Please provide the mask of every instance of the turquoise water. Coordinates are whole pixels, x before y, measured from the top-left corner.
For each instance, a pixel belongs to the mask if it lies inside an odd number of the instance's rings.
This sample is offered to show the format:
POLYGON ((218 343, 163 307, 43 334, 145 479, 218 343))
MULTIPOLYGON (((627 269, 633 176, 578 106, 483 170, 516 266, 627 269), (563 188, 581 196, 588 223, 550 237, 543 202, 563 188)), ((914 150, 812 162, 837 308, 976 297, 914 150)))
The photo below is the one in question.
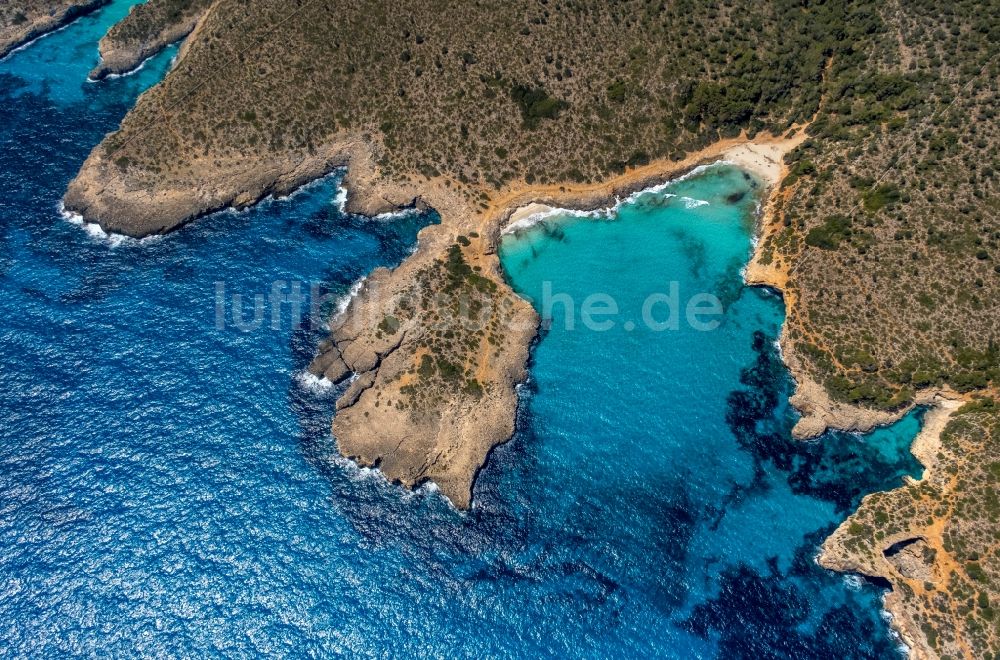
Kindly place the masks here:
POLYGON ((231 305, 218 323, 217 283, 248 300, 295 281, 328 308, 370 269, 404 260, 433 213, 378 221, 340 213, 336 175, 283 200, 266 202, 247 212, 214 214, 163 238, 142 242, 97 236, 61 218, 57 204, 66 185, 93 146, 118 123, 138 94, 166 73, 172 53, 161 54, 133 76, 88 84, 100 36, 131 4, 117 1, 0 63, 0 419, 0 648, 5 656, 122 655, 224 656, 361 654, 459 656, 894 657, 896 647, 879 615, 879 590, 821 570, 811 560, 821 540, 869 491, 888 488, 919 468, 905 449, 919 426, 916 414, 864 438, 839 433, 805 444, 790 441, 789 381, 773 346, 783 317, 780 298, 740 285, 739 269, 747 256, 755 191, 739 171, 721 167, 629 204, 614 218, 551 221, 503 242, 502 258, 514 288, 539 300, 546 283, 580 303, 593 292, 610 295, 621 308, 610 331, 591 331, 556 314, 535 348, 513 440, 495 450, 476 483, 474 510, 459 514, 430 488, 410 494, 337 457, 328 426, 339 390, 318 385, 302 375, 324 330, 309 324, 307 308, 279 307, 278 321, 245 332, 235 327, 231 305), (724 311, 717 329, 653 331, 640 322, 642 300, 674 282, 683 301, 700 292, 716 295, 724 311))
POLYGON ((784 312, 780 298, 768 290, 743 287, 741 270, 749 257, 758 190, 753 178, 730 166, 715 166, 657 192, 641 193, 616 211, 583 218, 564 213, 504 237, 499 256, 515 290, 533 301, 546 329, 533 357, 532 379, 525 412, 539 457, 534 466, 554 526, 582 530, 608 574, 624 575, 639 592, 663 601, 671 615, 644 621, 629 644, 642 649, 644 640, 671 640, 671 654, 827 656, 835 649, 849 657, 889 654, 873 588, 851 591, 840 577, 818 569, 811 560, 824 536, 872 489, 892 487, 904 472, 920 470, 905 449, 920 425, 916 414, 864 438, 830 433, 818 443, 795 443, 788 435, 795 416, 786 403, 791 384, 775 347, 784 312), (588 330, 581 313, 588 295, 614 297, 618 314, 599 317, 612 327, 588 330), (652 324, 643 320, 643 305, 652 296, 669 293, 675 285, 679 323, 669 326, 669 297, 653 308, 652 324), (708 293, 724 313, 687 319, 686 303, 708 293), (571 299, 577 313, 566 314, 571 299))

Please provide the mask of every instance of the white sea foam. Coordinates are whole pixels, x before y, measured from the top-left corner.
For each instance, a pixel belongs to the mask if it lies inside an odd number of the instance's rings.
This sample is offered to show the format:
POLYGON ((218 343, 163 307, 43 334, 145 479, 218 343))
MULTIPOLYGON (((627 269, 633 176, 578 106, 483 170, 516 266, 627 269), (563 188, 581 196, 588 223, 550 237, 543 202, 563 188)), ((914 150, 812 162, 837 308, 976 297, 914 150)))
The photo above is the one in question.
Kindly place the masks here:
POLYGON ((270 194, 262 198, 257 202, 237 208, 231 205, 219 209, 207 215, 225 214, 235 216, 240 216, 251 212, 256 209, 264 209, 276 202, 283 202, 291 199, 311 188, 321 185, 328 177, 333 176, 341 172, 343 168, 339 168, 338 170, 312 180, 296 188, 287 194, 283 195, 270 194))
POLYGON ((683 201, 686 209, 692 209, 697 208, 703 206, 709 205, 709 202, 705 200, 696 199, 688 197, 681 197, 680 199, 683 201))
POLYGON ((379 468, 362 466, 355 461, 344 456, 337 451, 331 455, 332 462, 339 467, 342 468, 350 480, 354 482, 373 482, 389 486, 389 482, 379 468))
MULTIPOLYGON (((669 187, 677 183, 698 175, 714 167, 722 165, 733 165, 730 161, 720 160, 712 163, 697 166, 681 176, 654 185, 632 193, 624 198, 616 198, 615 203, 607 207, 586 211, 555 207, 551 207, 543 211, 529 215, 510 224, 502 230, 502 234, 515 233, 551 218, 558 217, 597 218, 612 216, 623 206, 634 203, 644 196, 659 194, 664 197, 673 197, 677 195, 663 192, 669 187)), ((682 197, 685 203, 685 207, 689 209, 706 205, 710 202, 686 197, 682 197)))
POLYGON ((556 208, 548 208, 544 211, 530 214, 514 222, 509 224, 502 230, 502 234, 516 233, 529 228, 544 221, 549 218, 574 213, 568 209, 556 208))
POLYGON ((4 57, 0 58, 0 62, 4 62, 8 58, 19 52, 23 51, 39 41, 45 38, 60 32, 71 26, 79 17, 77 17, 68 23, 57 28, 44 33, 25 43, 15 48, 9 52, 4 57))
POLYGON ((343 185, 341 180, 337 186, 337 192, 333 200, 334 205, 341 214, 346 213, 346 206, 348 194, 347 188, 343 185))
POLYGON ((864 584, 864 579, 857 575, 850 574, 843 576, 843 581, 846 587, 853 592, 859 592, 862 588, 864 584))
MULTIPOLYGON (((623 200, 621 200, 612 208, 616 209, 622 205, 631 203, 635 201, 641 196, 645 194, 651 194, 661 193, 669 187, 675 184, 699 175, 712 168, 722 165, 732 165, 731 161, 720 160, 712 163, 696 166, 689 171, 677 177, 654 185, 650 187, 632 193, 623 200)), ((668 194, 672 197, 676 195, 668 194)))
POLYGON ((297 373, 295 377, 300 387, 315 394, 321 393, 325 393, 333 387, 333 383, 328 379, 324 377, 319 377, 306 370, 297 373))
MULTIPOLYGON (((106 75, 103 79, 115 79, 130 76, 142 70, 149 61, 156 57, 165 50, 183 41, 182 39, 166 45, 163 49, 159 50, 141 61, 137 66, 123 73, 111 73, 106 75)), ((175 52, 168 65, 168 70, 172 70, 178 61, 178 53, 175 52)), ((93 83, 100 82, 100 80, 95 80, 88 75, 87 82, 93 83)), ((100 58, 99 62, 103 62, 103 58, 100 58)))
POLYGON ((83 229, 85 233, 93 239, 108 244, 112 249, 124 244, 148 244, 162 239, 163 235, 153 235, 138 239, 114 232, 107 232, 97 223, 86 222, 82 215, 66 210, 61 200, 57 206, 60 216, 66 221, 83 229))
MULTIPOLYGON (((616 204, 608 210, 612 210, 617 211, 621 206, 635 202, 641 195, 662 193, 669 187, 675 184, 697 176, 713 168, 724 165, 734 165, 731 161, 723 160, 719 160, 711 163, 700 165, 693 168, 689 171, 677 177, 638 191, 632 193, 627 197, 622 200, 618 200, 616 204)), ((709 203, 703 200, 694 200, 702 203, 696 205, 698 206, 709 203)), ((667 193, 663 196, 673 197, 677 195, 667 193)), ((691 198, 681 198, 686 200, 691 198)))
MULTIPOLYGON (((267 203, 275 201, 283 202, 293 198, 304 192, 320 185, 329 178, 335 176, 342 176, 345 168, 338 168, 327 174, 311 180, 295 188, 286 194, 272 194, 265 197, 255 204, 245 207, 240 211, 247 211, 254 207, 261 206, 267 203)), ((347 190, 338 182, 337 193, 333 200, 334 205, 342 212, 346 201, 347 190)))
POLYGON ((663 199, 675 198, 678 195, 671 193, 667 193, 663 191, 663 187, 658 186, 658 190, 649 189, 633 193, 623 200, 619 200, 614 207, 611 207, 610 211, 616 211, 623 206, 639 202, 647 196, 657 197, 663 199))
POLYGON ((545 210, 525 216, 503 228, 502 234, 516 233, 552 218, 572 217, 577 218, 598 218, 611 216, 619 204, 610 207, 590 210, 580 210, 555 207, 550 207, 545 210))
MULTIPOLYGON (((364 483, 371 484, 383 492, 391 493, 405 501, 410 501, 419 497, 440 497, 455 511, 461 514, 467 513, 458 509, 440 490, 439 486, 434 481, 427 481, 414 489, 402 488, 392 483, 378 467, 364 466, 340 453, 339 448, 335 448, 328 455, 330 462, 342 469, 346 477, 354 483, 364 483)), ((347 386, 359 377, 355 372, 346 382, 347 386)))
POLYGON ((137 73, 143 69, 149 61, 155 57, 158 53, 154 53, 154 54, 144 59, 135 67, 122 73, 109 73, 101 79, 94 79, 89 74, 85 80, 89 83, 97 83, 102 81, 100 80, 107 80, 124 78, 137 73))
POLYGON ((73 224, 81 225, 84 224, 83 216, 77 213, 66 210, 64 203, 60 200, 57 205, 57 208, 61 217, 65 220, 73 224))
MULTIPOLYGON (((331 454, 331 461, 343 470, 348 478, 355 483, 363 482, 372 483, 383 489, 395 489, 381 470, 377 467, 362 466, 354 460, 346 457, 337 450, 331 454)), ((412 497, 413 493, 407 490, 403 492, 400 488, 399 492, 406 497, 412 497)), ((355 373, 348 382, 352 381, 358 377, 355 373)))
POLYGON ((356 298, 361 291, 367 279, 367 276, 363 276, 352 285, 346 294, 337 299, 334 313, 332 319, 336 319, 342 315, 347 309, 353 299, 356 298))
MULTIPOLYGON (((761 231, 754 231, 751 237, 751 243, 752 249, 755 253, 761 239, 761 231)), ((758 200, 755 206, 754 216, 759 224, 762 218, 761 211, 762 213, 762 203, 758 200)))
POLYGON ((894 618, 893 614, 885 608, 885 594, 883 594, 881 599, 882 607, 880 611, 880 616, 889 628, 889 633, 892 638, 897 644, 896 649, 903 657, 909 657, 912 650, 906 643, 902 637, 892 625, 894 618))
MULTIPOLYGON (((270 200, 283 201, 293 198, 304 192, 319 186, 332 177, 342 176, 346 168, 337 168, 332 171, 324 175, 311 180, 295 188, 289 193, 282 195, 270 195, 262 200, 261 202, 270 200)), ((337 197, 333 198, 335 204, 340 193, 339 191, 341 187, 338 182, 338 190, 337 197)))
MULTIPOLYGON (((401 209, 390 211, 368 216, 359 216, 369 220, 382 221, 391 221, 408 217, 417 214, 421 212, 417 207, 407 207, 401 209)), ((347 212, 346 208, 349 191, 343 184, 343 178, 338 182, 336 194, 333 199, 333 203, 339 212, 346 214, 347 212)), ((337 173, 342 175, 346 170, 346 168, 338 168, 337 173)))
POLYGON ((364 483, 371 484, 383 492, 389 492, 398 497, 405 503, 421 497, 439 497, 447 503, 450 508, 461 514, 466 513, 457 509, 448 497, 442 494, 437 484, 432 481, 427 481, 415 489, 402 488, 392 483, 379 468, 363 466, 335 451, 331 456, 331 462, 341 468, 349 480, 355 483, 364 483))
POLYGON ((401 219, 420 213, 419 209, 412 207, 408 207, 399 210, 391 211, 377 214, 373 216, 367 216, 369 219, 379 221, 391 221, 401 219))
MULTIPOLYGON (((420 497, 437 497, 444 501, 451 510, 461 516, 466 516, 470 513, 457 508, 451 500, 440 489, 437 483, 430 481, 426 481, 413 491, 407 491, 403 498, 420 497)), ((476 508, 476 499, 471 502, 470 510, 476 508)))

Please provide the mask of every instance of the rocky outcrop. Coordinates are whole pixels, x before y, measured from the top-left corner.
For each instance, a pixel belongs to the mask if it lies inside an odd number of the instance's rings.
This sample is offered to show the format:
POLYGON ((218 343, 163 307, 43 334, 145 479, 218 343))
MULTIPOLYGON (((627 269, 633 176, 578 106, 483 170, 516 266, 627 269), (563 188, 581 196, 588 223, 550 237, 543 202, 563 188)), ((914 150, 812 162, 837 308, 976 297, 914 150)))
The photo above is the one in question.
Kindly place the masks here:
POLYGON ((337 384, 352 373, 344 360, 336 344, 330 340, 326 340, 319 345, 319 355, 313 360, 308 369, 314 376, 325 378, 333 384, 337 384))
POLYGON ((933 552, 924 538, 917 537, 900 540, 884 550, 883 555, 895 568, 899 574, 909 579, 927 581, 933 578, 933 552))
POLYGON ((512 435, 517 400, 515 385, 524 378, 529 347, 538 323, 534 311, 501 281, 497 256, 477 253, 483 239, 470 240, 467 256, 493 284, 483 287, 488 315, 462 318, 455 317, 451 303, 465 295, 474 300, 478 289, 456 296, 435 291, 429 296, 422 286, 429 272, 444 279, 439 266, 456 240, 455 227, 463 222, 443 218, 443 223, 422 230, 418 251, 394 271, 379 269, 370 276, 342 315, 332 321, 332 333, 309 369, 337 381, 347 369, 355 376, 338 401, 332 429, 341 453, 366 466, 377 466, 387 478, 411 488, 431 480, 459 509, 471 506, 473 479, 492 448, 512 435), (503 317, 503 340, 494 346, 487 338, 503 317), (461 342, 432 344, 443 333, 463 337, 461 342), (455 366, 454 373, 442 375, 445 363, 455 366))
POLYGON ((123 75, 135 70, 146 60, 170 45, 183 39, 194 31, 213 4, 213 0, 149 0, 131 7, 128 15, 108 32, 99 43, 100 62, 90 74, 90 78, 96 81, 112 75, 123 75))
POLYGON ((938 468, 936 458, 944 429, 962 403, 954 394, 934 398, 931 409, 925 414, 923 427, 914 442, 912 451, 926 467, 921 481, 909 480, 903 490, 872 494, 865 497, 857 512, 847 519, 823 544, 817 563, 828 569, 886 580, 894 589, 884 597, 886 610, 892 614, 892 625, 910 649, 913 658, 938 658, 938 654, 929 643, 921 622, 924 612, 919 595, 948 587, 956 561, 945 548, 942 520, 935 521, 928 518, 938 496, 928 499, 927 511, 907 512, 901 506, 924 508, 921 504, 924 492, 945 492, 951 488, 952 479, 938 468))
POLYGON ((109 3, 111 0, 50 0, 46 2, 28 2, 14 1, 0 9, 0 60, 18 48, 48 33, 68 24, 77 18, 109 3))
POLYGON ((179 180, 165 180, 152 187, 145 173, 132 173, 127 165, 112 161, 100 146, 93 151, 68 187, 63 200, 67 211, 78 213, 90 222, 96 222, 106 231, 137 237, 167 232, 201 216, 228 207, 245 208, 270 195, 282 195, 347 164, 353 145, 347 140, 312 153, 277 156, 269 160, 250 161, 238 158, 223 162, 217 159, 210 163, 192 160, 190 176, 179 180))

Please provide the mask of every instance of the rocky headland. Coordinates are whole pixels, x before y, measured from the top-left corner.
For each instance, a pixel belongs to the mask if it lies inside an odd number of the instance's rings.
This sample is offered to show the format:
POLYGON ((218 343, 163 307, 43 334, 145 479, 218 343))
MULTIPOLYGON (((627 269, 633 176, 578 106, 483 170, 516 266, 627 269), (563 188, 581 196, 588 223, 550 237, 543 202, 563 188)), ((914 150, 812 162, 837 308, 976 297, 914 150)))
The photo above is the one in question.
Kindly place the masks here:
POLYGON ((921 479, 909 479, 897 490, 867 495, 860 506, 824 543, 817 560, 825 568, 886 580, 893 589, 884 597, 884 606, 891 615, 892 625, 915 658, 977 658, 998 643, 994 606, 1000 575, 997 559, 998 511, 997 492, 990 484, 999 468, 991 458, 1000 443, 1000 411, 993 398, 960 396, 953 392, 944 392, 933 398, 912 451, 925 468, 921 479))
POLYGON ((14 0, 0 5, 0 59, 22 46, 50 32, 65 26, 80 16, 109 3, 111 0, 14 0))
POLYGON ((112 75, 122 75, 133 71, 149 58, 157 54, 166 47, 187 37, 194 29, 211 4, 210 0, 174 0, 170 2, 150 2, 134 5, 127 16, 113 27, 99 42, 100 62, 89 75, 92 80, 99 80, 112 75))

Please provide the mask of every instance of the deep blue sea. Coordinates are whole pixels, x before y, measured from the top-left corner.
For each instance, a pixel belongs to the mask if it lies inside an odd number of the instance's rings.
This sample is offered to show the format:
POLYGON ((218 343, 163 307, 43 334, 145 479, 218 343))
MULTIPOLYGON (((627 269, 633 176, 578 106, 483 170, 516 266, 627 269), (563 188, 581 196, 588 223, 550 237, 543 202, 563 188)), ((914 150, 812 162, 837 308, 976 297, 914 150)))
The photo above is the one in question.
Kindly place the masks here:
POLYGON ((135 75, 88 84, 99 37, 133 3, 120 0, 0 62, 0 656, 323 656, 338 652, 372 656, 468 656, 893 658, 897 645, 880 615, 880 588, 821 570, 812 560, 821 541, 869 491, 892 488, 920 468, 906 449, 920 425, 917 413, 870 435, 829 434, 817 443, 791 441, 790 382, 774 346, 784 314, 780 297, 742 286, 740 270, 749 255, 756 190, 740 171, 723 165, 636 199, 604 217, 554 218, 504 239, 500 254, 513 287, 540 305, 547 287, 579 303, 598 292, 615 300, 620 312, 607 331, 569 325, 557 306, 534 351, 513 440, 494 451, 476 483, 474 510, 460 514, 431 487, 411 494, 338 457, 328 429, 338 391, 302 376, 324 331, 303 321, 307 312, 286 304, 251 331, 236 328, 231 296, 267 296, 275 282, 324 297, 327 310, 371 269, 404 260, 433 213, 372 220, 339 212, 337 175, 243 213, 225 212, 206 217, 168 236, 140 242, 107 237, 62 218, 57 205, 66 186, 95 143, 116 126, 139 94, 165 74, 174 50, 156 57, 135 75), (675 283, 682 301, 700 293, 715 295, 724 309, 714 330, 651 328, 638 321, 643 302, 675 283), (225 285, 221 322, 216 308, 219 282, 225 285))

